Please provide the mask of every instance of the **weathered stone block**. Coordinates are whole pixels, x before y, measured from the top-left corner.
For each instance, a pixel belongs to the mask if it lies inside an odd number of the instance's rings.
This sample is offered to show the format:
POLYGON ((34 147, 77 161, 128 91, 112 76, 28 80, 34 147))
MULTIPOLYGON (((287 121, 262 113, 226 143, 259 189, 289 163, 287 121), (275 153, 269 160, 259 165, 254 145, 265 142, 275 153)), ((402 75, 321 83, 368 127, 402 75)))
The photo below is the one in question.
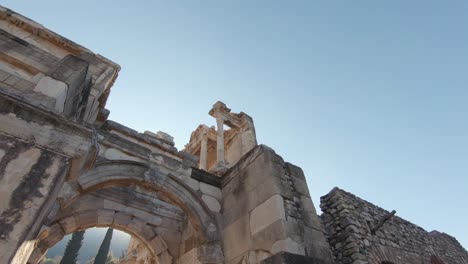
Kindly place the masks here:
POLYGON ((55 224, 51 226, 50 225, 48 232, 48 236, 41 241, 43 244, 50 248, 58 242, 66 235, 63 230, 59 224, 55 224))
POLYGON ((116 227, 126 228, 130 223, 133 217, 130 215, 126 213, 120 212, 116 212, 114 218, 114 225, 118 226, 116 227))
POLYGON ((180 257, 179 262, 181 264, 201 264, 201 263, 198 259, 198 250, 199 249, 195 248, 184 254, 180 257))
POLYGON ((155 254, 158 255, 167 250, 167 246, 165 242, 159 236, 155 236, 150 242, 151 247, 155 250, 155 254))
POLYGON ((219 202, 215 198, 208 195, 202 195, 202 199, 206 204, 211 211, 218 213, 221 211, 221 206, 219 202))
POLYGON ((271 256, 271 253, 267 252, 269 251, 259 250, 251 250, 244 255, 242 260, 241 263, 244 264, 257 264, 261 263, 264 259, 266 259, 271 256))
POLYGON ((68 89, 68 85, 61 81, 56 80, 48 76, 46 76, 39 80, 39 81, 35 87, 34 86, 34 91, 39 92, 47 96, 55 99, 55 110, 60 113, 63 112, 68 89))
POLYGON ((201 192, 207 195, 214 197, 219 200, 221 200, 222 196, 221 191, 220 189, 214 186, 207 184, 203 182, 200 182, 200 188, 201 192))
MULTIPOLYGON (((173 257, 170 255, 168 251, 163 252, 162 254, 158 255, 158 262, 161 263, 172 263, 172 261, 173 257)), ((196 264, 196 262, 193 263, 196 264)))
POLYGON ((215 242, 213 243, 209 243, 201 245, 198 249, 198 260, 202 263, 223 263, 224 259, 223 252, 221 247, 219 243, 215 242))
POLYGON ((252 235, 260 231, 278 220, 285 220, 284 201, 279 194, 274 195, 264 202, 256 207, 250 214, 250 231, 252 235))
POLYGON ((63 219, 60 220, 59 223, 67 234, 74 232, 77 228, 77 224, 74 216, 70 216, 72 217, 67 217, 63 219))
POLYGON ((274 243, 280 240, 285 240, 288 236, 286 222, 283 220, 278 220, 259 231, 252 235, 252 245, 254 245, 253 249, 257 250, 260 249, 269 252, 274 243))
POLYGON ((244 216, 239 218, 238 220, 224 228, 223 233, 224 247, 225 253, 224 251, 226 262, 234 258, 243 254, 248 251, 252 244, 251 239, 249 225, 249 219, 248 214, 244 216))
POLYGON ((288 252, 301 255, 305 255, 305 252, 304 245, 298 243, 290 238, 285 239, 277 241, 272 246, 270 252, 273 254, 284 251, 284 252, 288 252))
POLYGON ((261 262, 263 264, 330 264, 333 262, 325 262, 318 260, 314 258, 308 257, 302 255, 294 254, 287 252, 280 252, 266 259, 261 262))
POLYGON ((185 183, 186 184, 192 189, 195 191, 198 191, 200 188, 200 182, 194 179, 188 177, 184 177, 182 178, 185 183))

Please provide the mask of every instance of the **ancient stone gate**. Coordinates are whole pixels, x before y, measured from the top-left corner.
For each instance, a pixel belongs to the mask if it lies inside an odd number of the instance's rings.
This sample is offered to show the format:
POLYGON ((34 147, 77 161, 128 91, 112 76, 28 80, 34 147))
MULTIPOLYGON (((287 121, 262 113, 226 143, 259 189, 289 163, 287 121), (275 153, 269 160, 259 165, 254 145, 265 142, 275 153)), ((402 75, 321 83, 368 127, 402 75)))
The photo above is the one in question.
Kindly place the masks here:
POLYGON ((454 237, 435 231, 429 232, 337 187, 321 199, 322 216, 318 217, 310 197, 304 174, 300 168, 285 161, 271 149, 257 143, 253 119, 245 113, 233 113, 223 102, 216 102, 208 113, 216 119, 216 127, 201 125, 196 128, 184 150, 176 150, 172 136, 162 132, 139 132, 107 119, 109 112, 104 106, 120 69, 118 65, 10 10, 0 7, 0 263, 38 263, 50 247, 72 232, 96 226, 111 227, 131 233, 130 252, 122 264, 133 263, 186 264, 190 263, 263 264, 293 263, 344 264, 402 264, 434 264, 447 263, 468 264, 468 254, 454 237))
POLYGON ((291 252, 303 257, 308 256, 324 263, 330 263, 332 255, 312 203, 302 171, 297 167, 285 162, 268 147, 257 145, 252 118, 243 113, 234 113, 221 102, 217 102, 209 112, 216 120, 217 127, 199 126, 193 133, 185 149, 180 151, 175 148, 172 137, 166 133, 138 132, 107 119, 109 112, 104 106, 120 69, 118 65, 6 8, 0 9, 0 263, 38 263, 48 249, 69 233, 95 226, 112 227, 128 232, 135 238, 132 242, 133 247, 142 251, 137 253, 133 261, 144 263, 257 263, 281 252, 291 252))

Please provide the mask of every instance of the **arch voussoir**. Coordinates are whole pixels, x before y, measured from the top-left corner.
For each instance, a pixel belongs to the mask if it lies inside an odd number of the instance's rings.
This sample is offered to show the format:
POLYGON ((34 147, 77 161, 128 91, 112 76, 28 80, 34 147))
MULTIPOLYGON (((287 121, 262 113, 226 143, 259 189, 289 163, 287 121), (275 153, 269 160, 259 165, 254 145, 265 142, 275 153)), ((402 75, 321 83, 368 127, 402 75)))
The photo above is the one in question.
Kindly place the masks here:
POLYGON ((98 222, 100 226, 107 226, 112 224, 114 220, 115 212, 116 211, 111 210, 99 209, 101 210, 97 210, 96 215, 97 213, 98 222))
POLYGON ((61 218, 58 222, 61 226, 65 233, 71 233, 77 230, 77 224, 74 216, 72 215, 73 216, 66 217, 62 219, 61 218))
POLYGON ((96 226, 98 222, 98 216, 95 211, 89 210, 88 211, 84 211, 77 213, 74 214, 75 219, 77 224, 78 230, 82 230, 88 228, 96 226))
MULTIPOLYGON (((211 241, 219 240, 219 232, 213 231, 213 226, 216 230, 216 226, 213 214, 197 194, 176 177, 169 174, 165 174, 158 170, 141 163, 130 161, 113 161, 97 164, 93 170, 79 177, 77 181, 81 193, 74 195, 71 199, 76 199, 79 195, 100 189, 113 186, 125 186, 135 184, 155 191, 162 194, 169 200, 181 208, 186 212, 190 219, 194 219, 193 223, 195 228, 200 231, 202 240, 211 241)), ((122 218, 117 220, 116 224, 125 228, 129 219, 122 218)), ((71 200, 66 203, 71 205, 71 200)), ((118 218, 117 212, 116 217, 118 218)))
POLYGON ((51 247, 61 240, 66 234, 62 227, 57 223, 55 223, 48 227, 46 231, 42 231, 46 233, 41 241, 44 245, 45 246, 49 248, 51 247))
POLYGON ((158 255, 162 253, 168 249, 167 245, 166 244, 162 238, 158 235, 157 235, 149 242, 153 249, 154 247, 155 251, 156 249, 155 254, 158 255))

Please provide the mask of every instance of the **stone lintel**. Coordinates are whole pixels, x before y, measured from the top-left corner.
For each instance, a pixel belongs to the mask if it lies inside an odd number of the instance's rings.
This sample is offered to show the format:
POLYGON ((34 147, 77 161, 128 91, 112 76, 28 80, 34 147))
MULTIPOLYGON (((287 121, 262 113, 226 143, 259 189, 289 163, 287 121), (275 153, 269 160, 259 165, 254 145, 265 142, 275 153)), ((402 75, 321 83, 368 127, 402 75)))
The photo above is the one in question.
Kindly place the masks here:
POLYGON ((113 134, 107 132, 99 131, 99 135, 105 138, 99 139, 99 143, 105 146, 110 148, 114 148, 124 152, 125 153, 148 161, 152 150, 144 146, 128 140, 117 135, 113 134))
POLYGON ((176 147, 173 146, 158 138, 144 134, 116 122, 111 120, 107 120, 101 128, 101 131, 106 131, 110 132, 114 131, 129 137, 133 138, 137 141, 148 144, 150 146, 155 147, 171 154, 180 158, 184 157, 178 152, 176 147))
POLYGON ((192 178, 201 182, 214 186, 218 188, 221 188, 222 184, 221 183, 221 178, 202 170, 192 167, 192 171, 191 178, 192 178))

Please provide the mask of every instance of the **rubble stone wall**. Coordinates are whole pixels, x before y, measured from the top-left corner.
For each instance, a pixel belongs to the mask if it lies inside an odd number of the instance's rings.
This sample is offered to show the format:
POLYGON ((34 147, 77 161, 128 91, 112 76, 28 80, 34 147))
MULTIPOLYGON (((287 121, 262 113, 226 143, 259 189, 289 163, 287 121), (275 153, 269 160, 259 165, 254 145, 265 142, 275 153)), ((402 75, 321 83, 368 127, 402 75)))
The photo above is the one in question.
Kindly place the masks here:
POLYGON ((324 225, 328 240, 332 248, 337 264, 362 264, 366 263, 375 264, 386 263, 427 264, 433 263, 460 264, 468 264, 468 253, 454 238, 448 235, 435 232, 430 233, 418 226, 397 216, 391 217, 378 228, 382 220, 391 216, 389 212, 354 195, 335 187, 331 192, 321 198, 321 208, 323 212, 321 218, 324 225))

